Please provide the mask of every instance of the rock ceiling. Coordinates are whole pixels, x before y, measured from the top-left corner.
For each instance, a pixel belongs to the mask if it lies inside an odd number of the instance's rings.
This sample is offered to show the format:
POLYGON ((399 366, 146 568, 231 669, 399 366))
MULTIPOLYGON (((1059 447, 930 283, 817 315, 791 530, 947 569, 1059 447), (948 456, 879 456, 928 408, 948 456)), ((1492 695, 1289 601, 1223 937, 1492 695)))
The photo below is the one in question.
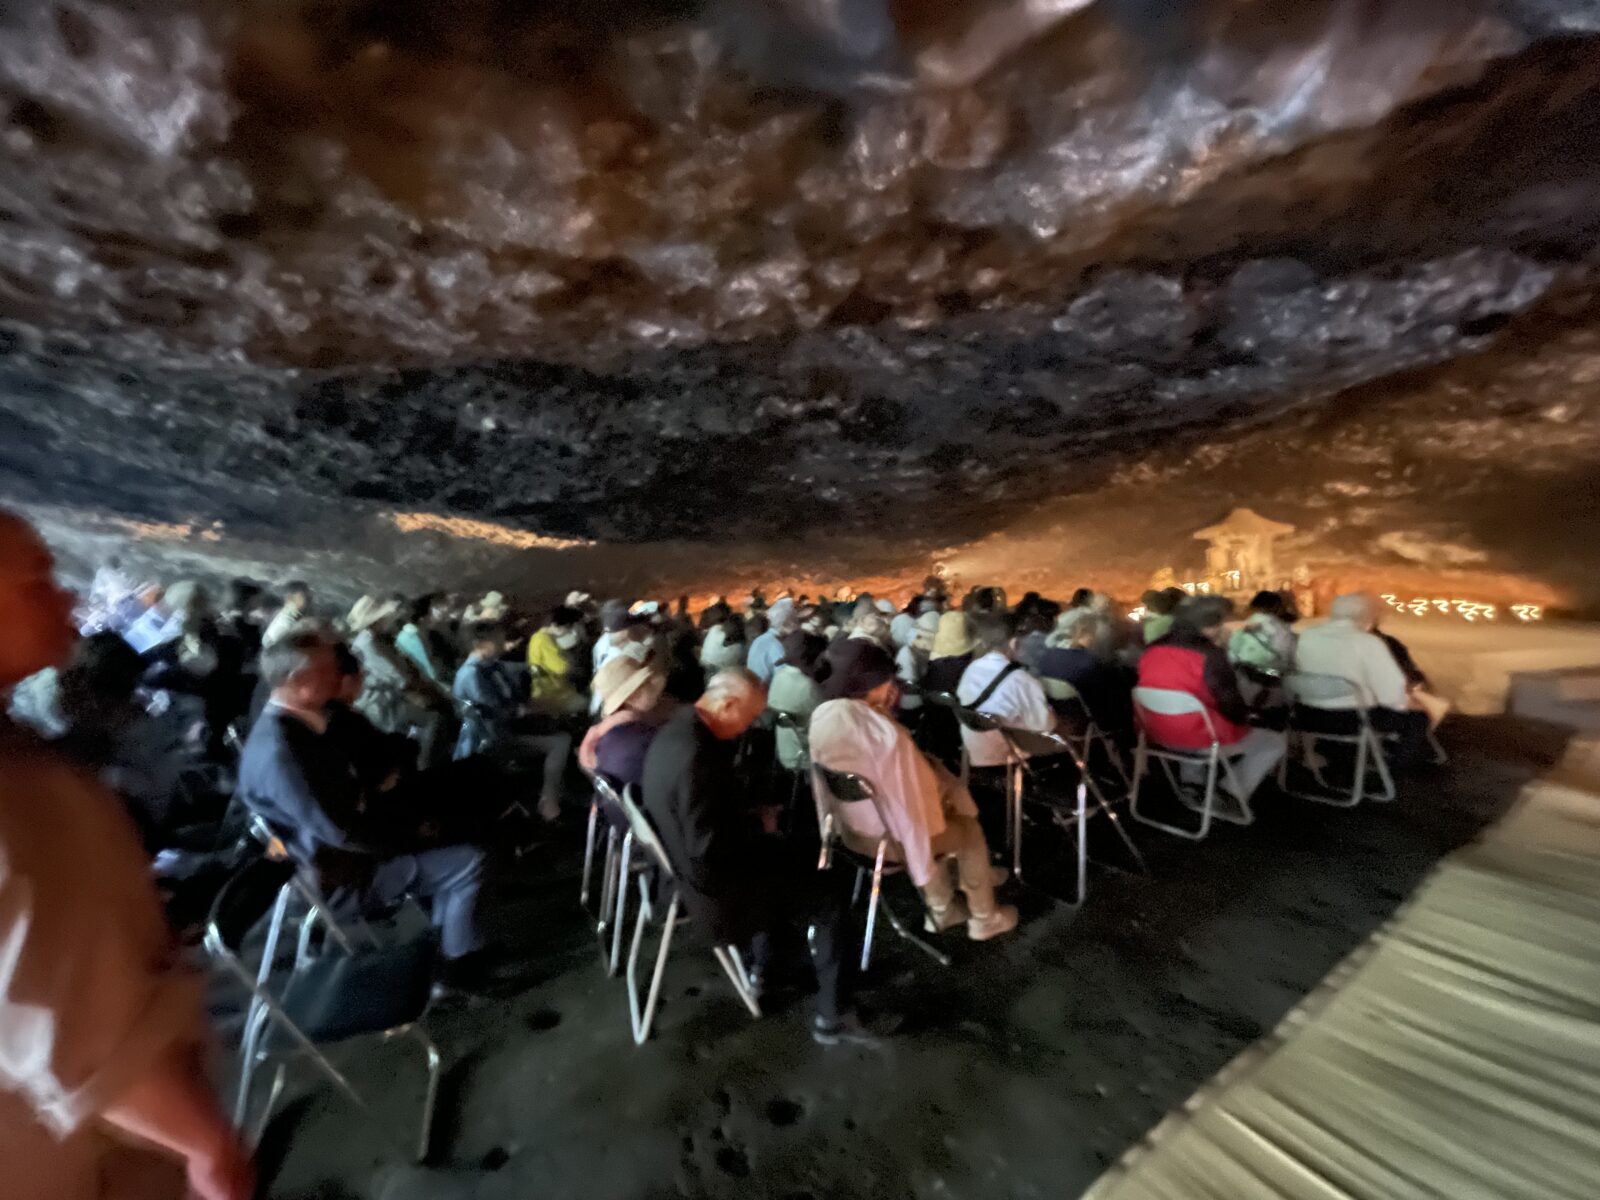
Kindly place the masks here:
MULTIPOLYGON (((979 535, 1155 453, 1179 454, 1314 401, 1335 412, 1350 387, 1485 351, 1538 354, 1551 324, 1585 324, 1600 212, 1600 3, 1217 0, 793 0, 568 4, 479 0, 40 3, 0 7, 0 496, 165 520, 220 520, 293 534, 336 508, 420 510, 501 522, 546 535, 613 541, 786 537, 833 529, 933 545, 979 535)), ((1402 409, 1379 424, 1402 442, 1414 435, 1402 409)))

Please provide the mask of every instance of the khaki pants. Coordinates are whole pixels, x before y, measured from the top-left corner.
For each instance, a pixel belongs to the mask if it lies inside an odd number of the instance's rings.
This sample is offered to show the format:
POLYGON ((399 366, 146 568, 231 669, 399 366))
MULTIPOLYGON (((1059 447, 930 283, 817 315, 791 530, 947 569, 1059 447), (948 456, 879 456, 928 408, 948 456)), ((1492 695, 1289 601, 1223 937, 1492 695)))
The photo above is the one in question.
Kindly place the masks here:
MULTIPOLYGON (((975 917, 988 917, 995 912, 994 886, 989 849, 982 829, 975 817, 945 813, 946 829, 931 842, 934 856, 954 855, 960 888, 965 896, 969 913, 975 917)), ((947 909, 954 898, 954 889, 948 864, 940 861, 923 893, 930 907, 937 912, 947 909)))

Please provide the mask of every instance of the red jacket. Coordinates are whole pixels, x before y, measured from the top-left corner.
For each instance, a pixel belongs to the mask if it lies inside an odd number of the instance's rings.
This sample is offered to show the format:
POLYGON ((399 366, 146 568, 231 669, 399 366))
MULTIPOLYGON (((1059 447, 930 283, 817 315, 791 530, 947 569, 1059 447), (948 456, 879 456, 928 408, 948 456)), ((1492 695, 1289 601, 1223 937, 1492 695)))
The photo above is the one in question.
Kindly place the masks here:
MULTIPOLYGON (((1202 636, 1179 627, 1147 649, 1138 662, 1138 686, 1180 691, 1197 697, 1209 711, 1220 744, 1234 745, 1249 733, 1248 709, 1239 692, 1236 677, 1223 649, 1202 636)), ((1200 714, 1162 715, 1135 708, 1141 724, 1152 740, 1175 749, 1208 749, 1211 739, 1200 714)))

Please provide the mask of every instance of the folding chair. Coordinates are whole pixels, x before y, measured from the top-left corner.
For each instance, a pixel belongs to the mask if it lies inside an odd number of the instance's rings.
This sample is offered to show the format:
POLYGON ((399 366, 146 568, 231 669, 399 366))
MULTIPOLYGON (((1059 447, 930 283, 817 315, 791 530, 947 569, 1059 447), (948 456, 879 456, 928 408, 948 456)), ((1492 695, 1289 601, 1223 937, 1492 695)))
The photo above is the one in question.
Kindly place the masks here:
MULTIPOLYGON (((441 1069, 440 1051, 418 1024, 429 1005, 436 951, 431 937, 360 953, 320 906, 313 903, 302 920, 298 949, 289 968, 284 971, 279 952, 292 897, 305 894, 294 864, 285 858, 265 856, 250 862, 225 885, 214 901, 205 934, 205 946, 210 957, 248 990, 251 998, 246 1015, 234 1116, 240 1131, 245 1131, 256 1069, 271 1056, 288 1051, 303 1055, 343 1094, 369 1116, 372 1109, 320 1047, 372 1035, 387 1041, 403 1037, 417 1042, 426 1057, 427 1082, 414 1152, 419 1161, 427 1153, 441 1069), (271 915, 260 959, 253 973, 246 964, 243 947, 251 931, 270 907, 271 915), (321 920, 338 949, 312 954, 308 930, 321 920)), ((283 1087, 288 1062, 280 1061, 251 1141, 258 1140, 283 1087)))
POLYGON ((1198 698, 1186 692, 1137 686, 1132 693, 1139 726, 1130 811, 1137 821, 1190 840, 1202 840, 1208 833, 1213 819, 1241 825, 1254 823, 1248 796, 1234 772, 1232 762, 1241 752, 1230 754, 1221 743, 1209 711, 1198 698), (1149 759, 1158 760, 1175 796, 1187 805, 1184 786, 1173 772, 1172 764, 1205 766, 1206 780, 1203 796, 1196 808, 1202 818, 1197 831, 1154 819, 1138 811, 1149 759), (1206 748, 1190 750, 1165 746, 1150 737, 1144 724, 1146 712, 1165 716, 1200 715, 1211 743, 1206 748), (1224 775, 1240 807, 1237 815, 1216 808, 1219 772, 1224 775))
POLYGON ((861 775, 835 770, 813 761, 812 770, 821 788, 826 811, 823 816, 819 870, 831 869, 834 855, 842 856, 857 872, 854 896, 858 897, 862 883, 870 877, 871 883, 860 967, 864 973, 870 965, 878 909, 882 907, 895 933, 946 967, 952 962, 949 957, 907 929, 892 907, 881 901, 882 882, 885 877, 904 873, 903 851, 890 839, 878 789, 861 775), (874 854, 869 856, 851 849, 844 841, 840 831, 842 823, 834 811, 839 805, 870 802, 885 833, 879 838, 874 854), (891 861, 887 855, 892 847, 899 857, 891 861))
POLYGON ((1383 737, 1372 727, 1368 713, 1370 698, 1353 681, 1327 674, 1295 673, 1284 677, 1284 689, 1290 701, 1289 734, 1304 748, 1306 764, 1321 792, 1291 790, 1288 785, 1288 754, 1279 762, 1278 786, 1288 795, 1338 807, 1353 808, 1365 798, 1383 802, 1395 800, 1396 789, 1383 746, 1383 737), (1319 741, 1354 746, 1355 759, 1349 796, 1340 796, 1336 787, 1328 782, 1315 747, 1319 741), (1319 732, 1296 724, 1296 715, 1302 707, 1353 713, 1359 722, 1355 733, 1346 734, 1319 732), (1379 777, 1380 789, 1369 793, 1366 788, 1369 766, 1379 777))
MULTIPOLYGON (((676 876, 653 827, 628 788, 619 797, 622 810, 627 817, 633 844, 639 846, 655 870, 663 896, 670 895, 661 920, 661 936, 647 996, 641 997, 637 973, 646 931, 657 909, 650 896, 651 879, 648 870, 637 875, 639 908, 627 964, 627 979, 632 1033, 637 1046, 648 1040, 655 1019, 664 972, 676 928, 687 917, 680 918, 681 900, 676 876)), ((754 1019, 763 1016, 753 986, 736 946, 714 946, 713 954, 754 1019)))
POLYGON ((798 745, 798 758, 794 769, 782 766, 775 744, 773 762, 775 767, 791 774, 791 785, 787 816, 792 821, 793 812, 799 798, 802 782, 809 776, 810 758, 808 724, 805 719, 786 711, 773 710, 775 735, 779 739, 786 733, 794 737, 798 745))
POLYGON ((1084 772, 1088 788, 1096 803, 1096 811, 1109 819, 1134 858, 1141 873, 1149 875, 1147 863, 1127 832, 1115 810, 1116 801, 1107 796, 1093 770, 1094 750, 1098 746, 1118 777, 1124 789, 1124 798, 1131 794, 1132 780, 1116 743, 1095 718, 1087 703, 1073 685, 1063 680, 1044 678, 1042 682, 1048 698, 1076 732, 1063 734, 1057 731, 1084 772))
MULTIPOLYGON (((596 927, 608 976, 615 976, 620 968, 623 932, 626 924, 626 912, 632 877, 648 869, 645 861, 633 861, 635 837, 631 829, 621 835, 607 821, 605 861, 602 868, 601 893, 597 914, 596 927)), ((595 779, 595 798, 591 806, 591 839, 601 805, 610 805, 618 812, 624 811, 623 796, 628 792, 619 793, 608 779, 597 775, 595 779)), ((585 875, 589 870, 589 855, 586 851, 585 875)))

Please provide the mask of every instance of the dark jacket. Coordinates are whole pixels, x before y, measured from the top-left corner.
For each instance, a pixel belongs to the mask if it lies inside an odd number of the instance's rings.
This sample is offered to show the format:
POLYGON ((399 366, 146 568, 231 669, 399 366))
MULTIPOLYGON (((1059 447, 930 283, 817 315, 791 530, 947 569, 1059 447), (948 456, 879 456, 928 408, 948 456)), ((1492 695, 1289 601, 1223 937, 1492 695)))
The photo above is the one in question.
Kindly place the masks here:
POLYGON ((758 849, 755 818, 744 802, 735 769, 735 743, 719 740, 705 727, 695 709, 687 706, 667 721, 653 739, 645 756, 642 788, 644 805, 676 874, 690 915, 708 925, 716 942, 741 943, 764 924, 759 914, 758 849))
POLYGON ((361 853, 382 853, 364 838, 361 829, 359 784, 351 761, 328 736, 315 732, 295 715, 269 705, 254 724, 241 755, 237 788, 239 796, 250 811, 266 820, 287 842, 291 852, 299 862, 316 863, 324 849, 361 853))
POLYGON ((1131 692, 1132 680, 1124 670, 1106 661, 1085 647, 1053 647, 1045 649, 1040 656, 1037 669, 1041 676, 1070 684, 1078 693, 1092 718, 1102 729, 1118 731, 1132 726, 1131 692))

